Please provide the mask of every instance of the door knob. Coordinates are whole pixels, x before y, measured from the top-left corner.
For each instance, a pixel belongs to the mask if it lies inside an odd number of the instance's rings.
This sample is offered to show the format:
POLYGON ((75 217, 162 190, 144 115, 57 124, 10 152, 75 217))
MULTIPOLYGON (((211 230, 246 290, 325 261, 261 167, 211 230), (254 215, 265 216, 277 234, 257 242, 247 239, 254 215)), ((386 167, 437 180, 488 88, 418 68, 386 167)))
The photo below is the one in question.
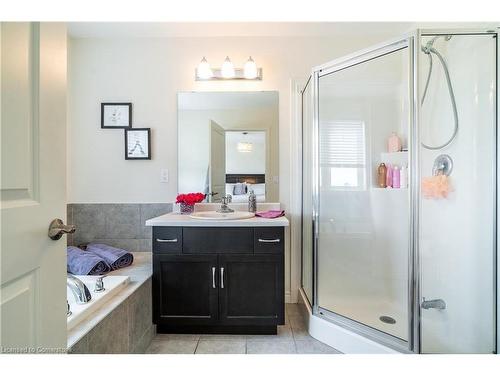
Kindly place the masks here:
POLYGON ((74 233, 76 229, 76 225, 64 225, 63 221, 60 219, 54 219, 50 224, 48 232, 48 236, 53 240, 57 240, 61 238, 63 234, 74 233))

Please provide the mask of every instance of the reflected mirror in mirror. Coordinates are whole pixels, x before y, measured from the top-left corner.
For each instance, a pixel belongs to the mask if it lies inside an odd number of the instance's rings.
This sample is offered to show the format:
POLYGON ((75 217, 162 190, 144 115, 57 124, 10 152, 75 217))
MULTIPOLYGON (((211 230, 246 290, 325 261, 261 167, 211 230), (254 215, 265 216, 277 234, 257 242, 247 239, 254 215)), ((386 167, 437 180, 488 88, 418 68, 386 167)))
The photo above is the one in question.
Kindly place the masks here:
POLYGON ((178 94, 178 193, 201 192, 207 194, 206 202, 218 202, 223 195, 230 194, 233 202, 248 202, 248 197, 251 190, 256 194, 258 202, 279 202, 279 192, 278 177, 279 173, 278 108, 278 92, 267 91, 263 92, 187 92, 178 94))

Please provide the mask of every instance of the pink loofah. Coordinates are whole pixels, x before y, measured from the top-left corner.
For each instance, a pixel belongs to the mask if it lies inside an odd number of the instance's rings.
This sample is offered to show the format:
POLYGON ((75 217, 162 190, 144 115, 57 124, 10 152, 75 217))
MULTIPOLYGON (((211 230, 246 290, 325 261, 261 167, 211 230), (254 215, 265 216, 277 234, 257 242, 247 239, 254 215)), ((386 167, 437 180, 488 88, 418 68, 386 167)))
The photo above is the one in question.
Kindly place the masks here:
POLYGON ((431 199, 438 199, 447 198, 449 193, 453 191, 449 178, 445 175, 436 175, 438 176, 426 177, 422 178, 421 189, 424 198, 431 199))

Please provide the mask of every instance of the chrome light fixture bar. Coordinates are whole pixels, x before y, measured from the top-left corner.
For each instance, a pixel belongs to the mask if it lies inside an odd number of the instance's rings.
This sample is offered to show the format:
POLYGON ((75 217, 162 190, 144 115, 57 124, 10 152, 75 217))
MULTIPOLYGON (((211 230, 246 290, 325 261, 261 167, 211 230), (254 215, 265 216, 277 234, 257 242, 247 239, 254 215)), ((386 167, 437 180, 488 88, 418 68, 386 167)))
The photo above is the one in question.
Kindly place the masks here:
POLYGON ((220 69, 212 69, 204 56, 195 71, 195 81, 216 81, 239 80, 262 80, 262 68, 258 68, 251 56, 246 62, 243 68, 235 68, 229 57, 227 55, 220 69))

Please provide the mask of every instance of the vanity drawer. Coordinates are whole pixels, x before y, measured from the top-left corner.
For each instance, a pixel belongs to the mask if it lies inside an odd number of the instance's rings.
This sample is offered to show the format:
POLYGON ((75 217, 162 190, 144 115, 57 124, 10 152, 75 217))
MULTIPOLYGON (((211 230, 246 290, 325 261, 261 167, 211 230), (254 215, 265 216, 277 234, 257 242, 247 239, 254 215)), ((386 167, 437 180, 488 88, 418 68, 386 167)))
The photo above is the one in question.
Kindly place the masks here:
POLYGON ((254 232, 253 228, 225 227, 218 228, 212 227, 184 227, 183 232, 183 253, 193 254, 206 253, 227 253, 240 254, 253 253, 253 240, 254 232))
POLYGON ((263 253, 282 254, 284 251, 284 227, 265 227, 261 228, 254 228, 254 249, 255 253, 263 253))
POLYGON ((182 249, 182 242, 183 237, 182 234, 182 227, 153 227, 153 243, 152 245, 154 253, 181 253, 182 249))

